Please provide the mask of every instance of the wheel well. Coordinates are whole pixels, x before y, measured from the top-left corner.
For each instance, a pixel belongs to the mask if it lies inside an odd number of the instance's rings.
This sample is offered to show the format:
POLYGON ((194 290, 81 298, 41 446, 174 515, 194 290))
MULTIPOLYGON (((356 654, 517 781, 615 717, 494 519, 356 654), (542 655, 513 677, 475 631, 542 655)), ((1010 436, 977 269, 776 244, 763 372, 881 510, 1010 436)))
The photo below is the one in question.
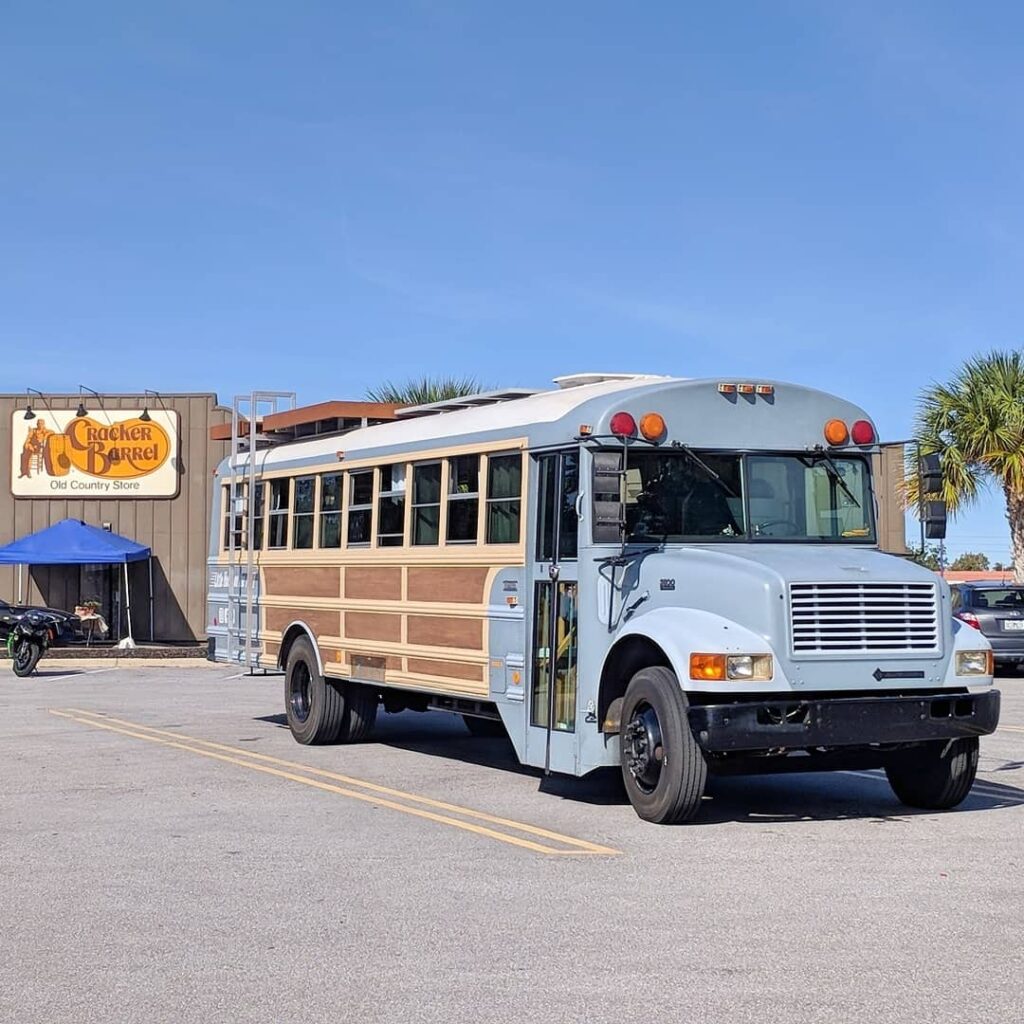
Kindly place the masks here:
POLYGON ((598 718, 603 732, 617 732, 619 727, 619 708, 629 682, 634 674, 644 668, 656 666, 671 667, 671 662, 661 647, 647 637, 639 636, 629 636, 618 642, 608 654, 602 671, 599 689, 598 718))
POLYGON ((282 637, 280 648, 278 654, 278 668, 283 670, 286 666, 291 647, 297 638, 304 636, 310 639, 318 661, 320 657, 318 647, 314 636, 305 624, 297 622, 291 624, 286 630, 282 637))

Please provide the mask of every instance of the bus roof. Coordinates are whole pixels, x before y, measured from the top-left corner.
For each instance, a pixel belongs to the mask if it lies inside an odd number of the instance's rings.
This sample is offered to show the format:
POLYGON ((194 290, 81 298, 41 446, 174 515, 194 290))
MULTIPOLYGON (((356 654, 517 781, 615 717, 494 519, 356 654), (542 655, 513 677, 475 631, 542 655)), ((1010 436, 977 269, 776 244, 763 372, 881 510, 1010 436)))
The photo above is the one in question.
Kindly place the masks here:
MULTIPOLYGON (((723 448, 742 447, 805 449, 821 442, 823 423, 830 418, 842 418, 848 423, 869 418, 862 409, 832 395, 799 385, 757 380, 774 388, 772 398, 725 396, 718 391, 718 381, 737 378, 691 379, 652 375, 580 374, 556 379, 558 388, 536 392, 493 392, 495 399, 484 404, 439 404, 436 413, 421 407, 415 415, 351 431, 293 441, 257 453, 261 470, 334 461, 340 448, 348 461, 443 447, 523 436, 531 446, 567 443, 586 425, 599 434, 613 411, 621 406, 638 416, 650 410, 674 414, 675 425, 669 420, 670 437, 692 445, 723 448)), ((236 466, 245 464, 248 455, 240 453, 236 466)))

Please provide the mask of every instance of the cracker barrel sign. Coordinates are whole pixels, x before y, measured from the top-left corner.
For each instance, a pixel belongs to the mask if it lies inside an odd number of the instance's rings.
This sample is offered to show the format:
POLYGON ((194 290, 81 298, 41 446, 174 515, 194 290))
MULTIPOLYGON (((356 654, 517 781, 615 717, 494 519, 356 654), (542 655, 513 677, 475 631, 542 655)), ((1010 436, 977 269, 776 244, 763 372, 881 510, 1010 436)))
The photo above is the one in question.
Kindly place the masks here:
POLYGON ((178 491, 178 421, 176 412, 119 409, 79 416, 69 410, 47 411, 28 421, 20 410, 12 414, 12 493, 17 497, 70 498, 74 497, 133 498, 173 497, 178 491))

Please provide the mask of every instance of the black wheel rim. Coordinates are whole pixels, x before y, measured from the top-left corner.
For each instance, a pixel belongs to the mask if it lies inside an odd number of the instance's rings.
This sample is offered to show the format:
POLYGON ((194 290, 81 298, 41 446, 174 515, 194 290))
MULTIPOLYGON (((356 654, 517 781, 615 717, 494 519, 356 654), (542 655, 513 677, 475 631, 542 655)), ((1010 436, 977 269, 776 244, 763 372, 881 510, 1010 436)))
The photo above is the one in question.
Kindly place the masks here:
POLYGON ((660 780, 664 761, 664 748, 660 723, 656 712, 650 704, 642 702, 635 708, 622 736, 626 767, 638 788, 648 795, 655 790, 660 780))
POLYGON ((293 716, 298 722, 303 723, 308 719, 310 711, 311 674, 305 662, 299 661, 295 666, 292 672, 289 689, 289 700, 293 716))
POLYGON ((31 662, 33 654, 33 648, 31 644, 24 642, 15 649, 14 657, 16 666, 20 669, 27 667, 31 662))

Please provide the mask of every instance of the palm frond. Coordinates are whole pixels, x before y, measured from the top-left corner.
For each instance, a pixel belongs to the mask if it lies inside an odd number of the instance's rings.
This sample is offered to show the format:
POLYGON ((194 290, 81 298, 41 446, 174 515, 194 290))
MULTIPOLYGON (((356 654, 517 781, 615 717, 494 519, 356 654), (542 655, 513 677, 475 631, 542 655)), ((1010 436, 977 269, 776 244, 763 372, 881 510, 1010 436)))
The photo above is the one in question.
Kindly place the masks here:
POLYGON ((426 375, 401 383, 387 381, 375 388, 368 388, 364 396, 369 401, 409 406, 427 404, 479 393, 487 389, 477 378, 470 376, 457 376, 451 375, 434 377, 426 375))
MULTIPOLYGON (((943 495, 953 515, 973 504, 988 480, 1016 494, 1024 493, 1024 352, 993 352, 968 359, 948 383, 934 383, 922 391, 919 397, 914 434, 922 454, 935 453, 940 455, 945 481, 943 495)), ((909 449, 904 494, 908 507, 916 507, 918 487, 915 452, 909 449)))

